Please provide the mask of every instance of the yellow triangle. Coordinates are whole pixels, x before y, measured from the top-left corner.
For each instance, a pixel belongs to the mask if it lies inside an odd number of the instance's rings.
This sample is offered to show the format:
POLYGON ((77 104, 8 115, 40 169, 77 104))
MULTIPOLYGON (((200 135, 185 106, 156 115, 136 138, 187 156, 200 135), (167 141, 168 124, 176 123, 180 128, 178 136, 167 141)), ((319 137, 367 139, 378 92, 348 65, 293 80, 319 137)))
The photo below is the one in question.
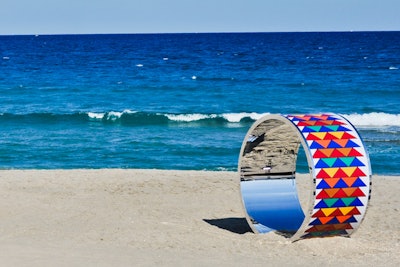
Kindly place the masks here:
POLYGON ((330 134, 336 137, 338 138, 336 139, 341 139, 344 134, 344 132, 329 132, 330 134))
POLYGON ((321 140, 323 140, 325 137, 327 133, 328 132, 313 132, 312 135, 313 135, 320 139, 321 140))
POLYGON ((350 206, 352 207, 340 207, 339 209, 342 213, 343 215, 347 215, 348 213, 354 209, 354 206, 350 206))
POLYGON ((357 167, 342 167, 341 169, 349 176, 347 177, 351 177, 354 172, 355 171, 357 167))
POLYGON ((333 213, 336 209, 337 210, 336 206, 335 208, 321 208, 321 210, 324 214, 326 217, 333 213))
POLYGON ((332 178, 338 170, 340 168, 324 168, 323 170, 332 178))

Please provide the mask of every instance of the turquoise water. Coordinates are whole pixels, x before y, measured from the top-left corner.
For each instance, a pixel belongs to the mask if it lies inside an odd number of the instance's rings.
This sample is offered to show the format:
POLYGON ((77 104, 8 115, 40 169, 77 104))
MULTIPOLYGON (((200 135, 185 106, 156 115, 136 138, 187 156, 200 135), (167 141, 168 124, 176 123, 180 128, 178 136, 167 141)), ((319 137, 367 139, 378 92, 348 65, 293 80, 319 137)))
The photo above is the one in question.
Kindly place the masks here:
POLYGON ((138 168, 220 170, 236 170, 240 147, 245 134, 254 121, 265 113, 311 113, 330 112, 342 114, 356 126, 364 140, 370 155, 374 173, 400 175, 400 111, 400 32, 337 32, 333 33, 251 33, 96 35, 0 36, 0 168, 46 169, 63 168, 138 168))

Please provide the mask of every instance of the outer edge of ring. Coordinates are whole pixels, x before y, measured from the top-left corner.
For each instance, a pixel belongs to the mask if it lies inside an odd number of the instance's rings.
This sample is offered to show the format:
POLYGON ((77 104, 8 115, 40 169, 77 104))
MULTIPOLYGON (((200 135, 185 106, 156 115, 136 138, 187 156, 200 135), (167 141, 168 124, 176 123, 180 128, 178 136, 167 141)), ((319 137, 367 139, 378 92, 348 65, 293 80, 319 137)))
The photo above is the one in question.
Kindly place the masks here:
MULTIPOLYGON (((282 115, 267 115, 256 121, 249 130, 246 136, 261 123, 270 119, 276 119, 288 122, 296 129, 307 157, 311 177, 315 183, 314 193, 311 197, 309 208, 305 213, 305 218, 300 228, 291 238, 292 241, 316 237, 341 236, 350 236, 359 226, 365 216, 370 196, 370 190, 372 174, 370 160, 360 135, 352 124, 341 115, 330 114, 282 115)), ((244 145, 244 139, 239 159, 239 167, 244 145)), ((255 233, 257 232, 250 222, 249 223, 255 233)))

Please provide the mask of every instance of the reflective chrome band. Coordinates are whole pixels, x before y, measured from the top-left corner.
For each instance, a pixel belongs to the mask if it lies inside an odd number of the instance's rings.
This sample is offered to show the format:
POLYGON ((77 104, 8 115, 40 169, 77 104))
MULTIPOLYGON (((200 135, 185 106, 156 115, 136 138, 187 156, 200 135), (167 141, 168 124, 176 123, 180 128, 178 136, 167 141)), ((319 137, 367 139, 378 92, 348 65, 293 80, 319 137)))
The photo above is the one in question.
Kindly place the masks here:
POLYGON ((274 231, 289 236, 293 241, 304 238, 334 236, 349 236, 358 228, 365 214, 370 194, 371 172, 369 156, 357 131, 345 118, 335 114, 311 115, 267 115, 255 122, 248 132, 241 148, 239 163, 241 193, 247 219, 253 231, 260 233, 274 231), (304 182, 296 176, 296 163, 301 143, 304 150, 311 178, 304 182), (308 189, 309 200, 300 194, 304 188, 308 189))

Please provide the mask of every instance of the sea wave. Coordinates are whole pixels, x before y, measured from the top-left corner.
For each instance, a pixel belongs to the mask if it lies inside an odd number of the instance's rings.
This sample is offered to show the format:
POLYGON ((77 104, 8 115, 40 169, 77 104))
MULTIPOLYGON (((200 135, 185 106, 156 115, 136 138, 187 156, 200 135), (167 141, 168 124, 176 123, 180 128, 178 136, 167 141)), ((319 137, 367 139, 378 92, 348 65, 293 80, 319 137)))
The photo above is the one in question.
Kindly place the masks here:
POLYGON ((374 112, 370 113, 360 114, 355 113, 349 114, 343 114, 344 117, 350 121, 353 125, 358 126, 369 126, 373 127, 390 126, 400 126, 400 114, 391 114, 380 112, 374 112))
MULTIPOLYGON (((217 125, 247 124, 251 123, 270 113, 243 112, 235 113, 208 114, 200 113, 169 113, 149 112, 126 110, 121 111, 94 112, 78 112, 69 114, 47 113, 16 114, 4 113, 0 113, 0 121, 4 122, 23 123, 54 123, 71 122, 80 123, 95 122, 111 124, 119 124, 135 126, 146 125, 161 125, 170 124, 174 125, 191 124, 195 124, 200 126, 217 125)), ((355 126, 366 127, 384 127, 389 126, 400 127, 400 114, 393 114, 372 112, 374 113, 356 114, 341 114, 346 118, 355 126)))

